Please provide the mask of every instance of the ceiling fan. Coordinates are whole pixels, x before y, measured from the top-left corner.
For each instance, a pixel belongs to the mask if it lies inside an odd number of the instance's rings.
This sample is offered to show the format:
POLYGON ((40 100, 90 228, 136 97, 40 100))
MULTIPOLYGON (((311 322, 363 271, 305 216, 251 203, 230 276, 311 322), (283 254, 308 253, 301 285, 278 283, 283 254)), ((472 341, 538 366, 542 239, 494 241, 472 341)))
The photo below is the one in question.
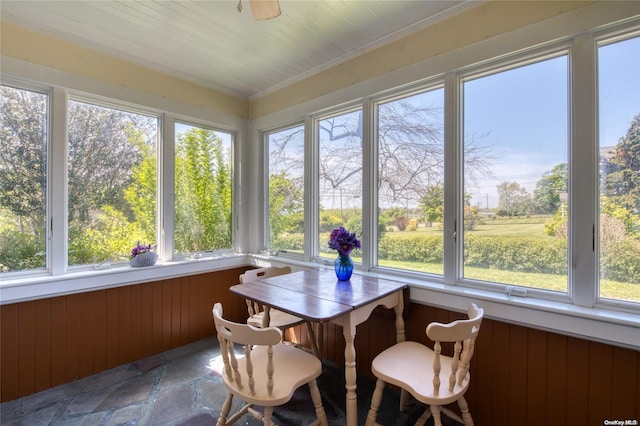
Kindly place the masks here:
MULTIPOLYGON (((278 0, 249 0, 250 5, 254 19, 259 20, 265 20, 277 17, 281 14, 280 8, 278 0)), ((238 3, 237 8, 239 12, 243 12, 242 0, 239 0, 238 3)))

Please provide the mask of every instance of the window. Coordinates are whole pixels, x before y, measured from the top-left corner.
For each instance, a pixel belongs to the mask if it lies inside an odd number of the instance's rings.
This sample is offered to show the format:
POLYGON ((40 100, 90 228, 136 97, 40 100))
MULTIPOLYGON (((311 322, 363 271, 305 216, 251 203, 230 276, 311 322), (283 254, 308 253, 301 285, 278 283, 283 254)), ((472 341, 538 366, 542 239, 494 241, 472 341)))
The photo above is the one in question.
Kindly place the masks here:
POLYGON ((303 253, 304 247, 304 125, 300 125, 293 127, 268 133, 266 137, 268 148, 268 238, 267 246, 269 250, 277 250, 283 252, 303 253))
POLYGON ((46 268, 46 248, 47 232, 46 219, 47 163, 49 100, 47 94, 3 85, 1 89, 0 106, 0 272, 7 272, 46 268))
POLYGON ((92 264, 107 261, 128 260, 130 251, 138 242, 145 244, 155 244, 157 240, 156 223, 157 201, 157 170, 158 118, 114 108, 70 99, 68 106, 68 265, 92 264))
POLYGON ((379 266, 383 266, 442 275, 443 271, 444 170, 444 90, 440 88, 383 102, 377 105, 377 121, 378 239, 377 253, 379 266))
POLYGON ((219 250, 232 248, 232 145, 233 135, 230 133, 192 125, 176 123, 175 154, 175 253, 182 254, 219 250))
MULTIPOLYGON (((363 176, 362 117, 362 110, 357 110, 346 112, 316 120, 319 149, 318 163, 319 183, 319 217, 320 257, 335 257, 335 252, 328 248, 329 235, 333 229, 343 226, 356 235, 362 238, 362 180, 363 176)), ((351 256, 357 261, 361 253, 353 252, 351 256)))
POLYGON ((536 288, 566 293, 568 289, 567 220, 567 206, 568 116, 568 60, 566 54, 557 57, 477 78, 466 79, 463 84, 463 151, 464 185, 463 192, 464 278, 474 280, 536 288))
POLYGON ((602 43, 598 48, 598 88, 600 177, 599 216, 599 298, 640 302, 640 36, 628 39, 602 43))

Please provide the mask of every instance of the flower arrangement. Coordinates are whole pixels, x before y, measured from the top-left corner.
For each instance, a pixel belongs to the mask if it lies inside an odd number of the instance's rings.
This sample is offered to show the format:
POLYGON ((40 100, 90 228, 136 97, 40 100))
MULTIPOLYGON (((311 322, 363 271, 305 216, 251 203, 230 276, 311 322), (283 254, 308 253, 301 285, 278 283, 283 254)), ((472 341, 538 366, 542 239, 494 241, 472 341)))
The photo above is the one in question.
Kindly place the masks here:
POLYGON ((146 245, 142 244, 138 241, 135 247, 131 250, 130 259, 130 263, 132 267, 154 266, 159 256, 152 250, 155 250, 156 246, 150 244, 146 245))
POLYGON ((356 236, 355 233, 351 233, 342 226, 331 232, 329 240, 328 245, 331 249, 335 249, 339 254, 343 256, 347 256, 351 253, 353 249, 361 249, 361 243, 356 236))
POLYGON ((139 240, 131 251, 130 258, 133 259, 137 256, 144 253, 151 252, 156 249, 156 245, 150 245, 152 244, 147 245, 141 244, 139 240))

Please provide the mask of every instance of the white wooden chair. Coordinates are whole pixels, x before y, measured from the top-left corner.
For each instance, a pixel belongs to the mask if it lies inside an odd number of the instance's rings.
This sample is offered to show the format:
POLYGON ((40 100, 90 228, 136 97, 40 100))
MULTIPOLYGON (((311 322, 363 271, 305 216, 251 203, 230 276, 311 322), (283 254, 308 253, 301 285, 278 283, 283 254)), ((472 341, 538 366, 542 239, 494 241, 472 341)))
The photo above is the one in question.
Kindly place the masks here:
POLYGON ((322 372, 322 364, 320 360, 309 353, 282 343, 282 331, 275 327, 270 327, 259 329, 246 324, 237 323, 223 319, 223 309, 221 303, 216 303, 212 311, 224 365, 223 382, 229 393, 222 407, 216 426, 231 425, 240 419, 245 413, 249 413, 266 425, 275 425, 272 421, 273 408, 288 403, 295 391, 304 384, 308 384, 315 409, 316 419, 311 425, 328 425, 316 379, 322 372), (229 418, 234 396, 246 403, 229 418), (244 356, 236 356, 237 345, 242 345, 244 349, 244 356), (253 406, 264 406, 264 414, 257 410, 253 406))
MULTIPOLYGON (((269 315, 268 322, 269 326, 277 327, 283 331, 301 324, 306 323, 307 332, 313 354, 322 359, 320 345, 316 338, 316 334, 312 323, 301 318, 276 309, 269 309, 269 315)), ((291 273, 291 268, 287 266, 283 267, 268 267, 248 270, 239 276, 240 284, 266 278, 291 273)), ((255 327, 262 328, 264 319, 265 311, 259 303, 253 302, 247 299, 246 302, 249 316, 246 323, 255 327)))
POLYGON ((377 425, 376 419, 382 396, 385 383, 401 387, 400 410, 404 410, 408 400, 408 391, 417 401, 430 405, 415 425, 422 425, 433 414, 435 426, 441 426, 441 411, 445 412, 449 417, 458 420, 467 426, 474 425, 464 396, 470 381, 469 364, 474 352, 474 344, 479 331, 484 311, 471 303, 467 311, 469 319, 454 321, 448 324, 433 322, 426 329, 426 334, 434 343, 433 350, 426 346, 416 342, 405 341, 396 344, 376 356, 372 362, 372 372, 378 378, 367 417, 366 426, 377 425), (452 357, 441 354, 441 342, 455 342, 452 357), (444 406, 457 401, 461 411, 462 418, 444 406), (441 385, 441 371, 444 381, 441 385))

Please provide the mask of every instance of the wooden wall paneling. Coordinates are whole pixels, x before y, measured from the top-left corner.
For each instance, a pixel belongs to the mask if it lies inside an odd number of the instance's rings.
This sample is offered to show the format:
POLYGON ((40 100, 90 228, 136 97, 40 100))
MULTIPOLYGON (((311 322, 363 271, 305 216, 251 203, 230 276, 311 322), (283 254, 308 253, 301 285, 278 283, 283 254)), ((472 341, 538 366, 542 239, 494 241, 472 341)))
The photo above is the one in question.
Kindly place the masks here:
POLYGON ((184 345, 190 342, 190 331, 189 333, 190 325, 189 315, 190 309, 190 299, 189 294, 191 290, 191 283, 192 277, 188 276, 183 278, 180 288, 180 301, 181 305, 180 310, 180 345, 184 345))
POLYGON ((132 313, 131 298, 130 294, 131 290, 131 286, 118 287, 118 312, 116 320, 118 332, 118 350, 117 365, 121 365, 131 361, 132 360, 131 351, 131 319, 132 313))
POLYGON ((140 286, 141 307, 140 312, 140 358, 145 358, 154 355, 153 340, 154 329, 153 322, 153 284, 145 283, 140 286))
POLYGON ((47 389, 51 386, 51 318, 50 299, 43 299, 34 302, 35 307, 34 330, 35 379, 35 392, 47 389))
POLYGON ((171 348, 180 346, 181 340, 181 287, 185 278, 178 278, 171 280, 171 296, 172 300, 171 305, 171 348))
POLYGON ((35 392, 35 334, 34 329, 35 323, 34 319, 35 313, 35 306, 34 302, 26 302, 20 304, 18 311, 18 343, 19 361, 18 365, 19 373, 19 389, 20 395, 31 393, 35 392))
POLYGON ((117 288, 106 289, 106 304, 107 302, 106 311, 106 357, 107 369, 113 368, 118 365, 118 331, 118 305, 119 301, 117 288))
POLYGON ((9 304, 0 306, 0 348, 1 352, 0 361, 0 371, 1 375, 0 386, 0 397, 2 401, 12 400, 19 397, 19 363, 18 340, 18 304, 9 304))
POLYGON ((510 368, 513 364, 509 362, 509 349, 512 344, 510 340, 509 325, 501 322, 496 321, 493 325, 493 340, 491 343, 491 347, 498 361, 493 372, 494 381, 490 384, 493 388, 491 393, 492 398, 489 403, 492 408, 492 415, 491 419, 486 419, 480 424, 499 425, 510 425, 508 416, 509 412, 509 398, 510 368))
POLYGON ((493 330, 494 322, 484 317, 481 326, 480 331, 476 340, 474 356, 475 363, 472 367, 470 372, 471 376, 471 382, 466 398, 470 406, 472 416, 477 424, 492 424, 487 419, 491 419, 492 411, 492 404, 483 404, 479 402, 481 397, 490 401, 493 399, 494 385, 494 375, 495 369, 501 365, 501 360, 495 356, 495 349, 492 345, 493 340, 493 330))
POLYGON ((588 424, 588 389, 589 383, 588 379, 589 365, 589 342, 569 336, 567 350, 567 403, 565 409, 567 416, 566 420, 572 424, 588 424))
POLYGON ((612 394, 612 375, 611 377, 613 354, 612 355, 613 347, 594 342, 591 342, 589 346, 589 368, 585 373, 589 379, 589 383, 588 388, 589 392, 588 401, 588 418, 590 423, 601 422, 606 419, 612 418, 610 394, 612 394))
POLYGON ((162 352, 163 329, 162 314, 163 305, 162 302, 162 294, 163 282, 154 282, 152 285, 152 321, 153 329, 152 348, 154 354, 162 352))
POLYGON ((129 344, 130 348, 129 352, 130 362, 143 358, 141 346, 142 330, 142 295, 141 293, 142 285, 129 286, 130 290, 129 296, 130 298, 130 310, 131 314, 130 319, 130 331, 129 344))
POLYGON ((57 386, 67 381, 65 347, 66 349, 66 329, 64 321, 66 314, 66 296, 51 298, 51 316, 52 320, 51 337, 52 346, 51 363, 51 386, 57 386))
POLYGON ((172 280, 166 280, 162 282, 162 305, 161 309, 162 319, 162 339, 161 352, 171 348, 172 336, 171 337, 172 325, 172 303, 171 299, 172 293, 172 280))
POLYGON ((79 337, 78 354, 78 371, 79 377, 84 377, 92 374, 95 372, 93 364, 95 358, 94 351, 94 346, 93 342, 95 337, 94 332, 94 321, 93 292, 78 294, 78 310, 79 314, 78 333, 79 337))
POLYGON ((527 340, 527 329, 519 326, 509 325, 510 343, 506 353, 509 372, 509 379, 508 384, 509 396, 508 400, 509 412, 508 424, 513 425, 528 425, 526 417, 526 396, 528 355, 527 340))
POLYGON ((640 384, 639 359, 640 352, 625 350, 614 348, 611 371, 612 369, 611 410, 611 416, 617 419, 637 419, 640 415, 640 401, 639 388, 640 384))
POLYGON ((66 296, 65 311, 66 316, 64 322, 66 330, 66 351, 65 355, 66 359, 65 367, 66 373, 66 381, 71 381, 79 378, 79 328, 80 317, 79 314, 79 298, 78 294, 75 294, 66 296))
POLYGON ((547 364, 548 356, 547 337, 548 333, 537 330, 529 329, 527 332, 527 354, 528 360, 527 364, 526 412, 527 424, 532 425, 542 425, 546 423, 545 414, 546 410, 545 391, 547 387, 547 364))
POLYGON ((93 291, 93 337, 92 341, 93 345, 93 363, 94 373, 104 371, 107 367, 106 357, 107 351, 107 294, 106 290, 93 291))
POLYGON ((567 384, 567 337, 558 334, 548 333, 547 346, 547 385, 544 391, 546 418, 544 424, 550 424, 554 423, 563 424, 568 424, 568 419, 566 418, 567 384))

